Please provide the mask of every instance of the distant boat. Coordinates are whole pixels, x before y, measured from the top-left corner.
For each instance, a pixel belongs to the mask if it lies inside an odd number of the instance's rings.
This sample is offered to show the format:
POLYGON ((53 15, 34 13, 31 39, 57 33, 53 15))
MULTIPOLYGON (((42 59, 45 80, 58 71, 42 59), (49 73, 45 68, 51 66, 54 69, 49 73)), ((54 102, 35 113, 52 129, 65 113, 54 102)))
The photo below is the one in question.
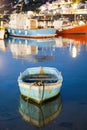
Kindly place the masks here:
POLYGON ((44 22, 40 24, 44 26, 40 28, 38 27, 39 25, 38 19, 34 19, 30 18, 30 15, 22 13, 19 14, 11 14, 9 23, 7 27, 7 29, 9 33, 10 36, 18 37, 27 38, 48 38, 55 37, 56 35, 56 29, 49 27, 48 29, 46 26, 46 21, 42 21, 44 22))
POLYGON ((60 23, 61 27, 60 25, 56 32, 58 36, 61 35, 74 34, 87 34, 87 24, 86 24, 82 21, 77 22, 79 23, 71 24, 71 23, 63 25, 63 23, 64 22, 60 21, 61 25, 60 23))
POLYGON ((18 78, 18 82, 20 90, 21 95, 26 96, 26 97, 31 99, 40 104, 40 103, 53 97, 59 94, 60 92, 60 91, 62 84, 63 78, 61 74, 61 72, 59 72, 56 68, 50 67, 32 67, 34 68, 30 68, 26 69, 23 73, 22 72, 18 78))
POLYGON ((20 96, 19 105, 19 112, 23 119, 26 121, 39 128, 43 128, 44 127, 60 116, 60 115, 62 111, 62 106, 63 106, 62 102, 62 98, 60 94, 48 102, 46 102, 42 104, 40 104, 40 105, 33 102, 24 98, 23 96, 20 96))

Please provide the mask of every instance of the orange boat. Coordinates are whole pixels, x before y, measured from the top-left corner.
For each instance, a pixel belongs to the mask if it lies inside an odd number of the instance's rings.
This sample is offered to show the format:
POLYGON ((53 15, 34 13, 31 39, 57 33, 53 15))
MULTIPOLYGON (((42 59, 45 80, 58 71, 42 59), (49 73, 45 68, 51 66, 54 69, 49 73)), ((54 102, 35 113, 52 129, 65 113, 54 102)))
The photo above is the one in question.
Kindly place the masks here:
POLYGON ((63 26, 61 30, 58 30, 57 28, 56 33, 59 37, 59 35, 72 34, 87 34, 87 24, 83 24, 85 25, 80 25, 72 26, 74 25, 65 27, 63 29, 63 26))

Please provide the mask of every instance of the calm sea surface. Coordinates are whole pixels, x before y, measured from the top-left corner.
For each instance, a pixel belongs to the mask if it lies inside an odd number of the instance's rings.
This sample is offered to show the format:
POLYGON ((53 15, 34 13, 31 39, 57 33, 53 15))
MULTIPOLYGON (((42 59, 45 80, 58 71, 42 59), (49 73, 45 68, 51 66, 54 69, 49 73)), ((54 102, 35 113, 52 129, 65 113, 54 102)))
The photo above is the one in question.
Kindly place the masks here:
POLYGON ((45 130, 87 130, 87 39, 83 38, 85 40, 79 39, 77 40, 59 37, 58 38, 52 39, 42 39, 34 40, 30 39, 26 40, 27 39, 22 39, 10 38, 4 41, 0 39, 0 130, 40 130, 38 129, 45 130), (23 72, 26 68, 31 67, 39 67, 37 66, 42 66, 53 67, 57 68, 62 73, 63 77, 63 82, 61 90, 60 95, 54 99, 49 101, 42 105, 38 105, 28 101, 26 101, 21 97, 17 80, 20 73, 21 72, 23 72))

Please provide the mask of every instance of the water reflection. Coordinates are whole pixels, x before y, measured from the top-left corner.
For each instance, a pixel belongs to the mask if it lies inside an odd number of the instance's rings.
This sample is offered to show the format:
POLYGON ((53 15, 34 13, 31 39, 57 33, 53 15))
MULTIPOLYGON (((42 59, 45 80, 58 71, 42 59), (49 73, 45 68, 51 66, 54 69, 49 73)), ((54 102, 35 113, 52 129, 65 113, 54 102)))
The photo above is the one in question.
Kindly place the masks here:
POLYGON ((72 34, 70 35, 64 35, 63 38, 65 38, 69 40, 70 39, 71 39, 79 43, 86 44, 87 44, 87 34, 72 34))
POLYGON ((6 47, 8 46, 9 47, 12 54, 14 58, 19 59, 24 59, 28 60, 32 62, 38 62, 46 60, 54 60, 55 58, 55 49, 58 48, 68 48, 70 56, 73 58, 76 58, 80 52, 81 48, 81 44, 82 46, 83 42, 85 47, 87 42, 85 38, 86 36, 87 38, 87 35, 69 35, 67 36, 62 36, 64 37, 59 36, 58 38, 40 39, 23 39, 11 37, 7 40, 6 41, 2 40, 0 42, 0 50, 5 51, 6 51, 6 47))
POLYGON ((69 50, 70 54, 72 57, 72 58, 76 58, 80 52, 81 50, 81 46, 83 43, 86 47, 87 41, 87 35, 76 35, 72 34, 70 35, 65 35, 62 37, 64 41, 66 41, 69 46, 69 50))
MULTIPOLYGON (((38 48, 38 54, 42 56, 41 54, 45 55, 43 52, 45 51, 45 47, 47 47, 46 55, 47 54, 51 55, 51 54, 49 50, 52 49, 52 53, 55 58, 55 60, 49 60, 45 62, 45 59, 42 63, 42 64, 38 63, 34 64, 34 65, 28 62, 25 63, 27 64, 22 64, 19 59, 17 59, 13 58, 11 49, 10 45, 12 44, 19 45, 19 44, 26 45, 25 38, 21 40, 25 42, 17 43, 13 42, 9 39, 5 40, 0 40, 0 93, 0 126, 1 130, 7 130, 5 129, 14 130, 12 129, 21 130, 33 130, 37 128, 31 124, 30 126, 30 122, 39 127, 42 125, 42 128, 45 124, 47 126, 41 129, 51 130, 55 129, 60 130, 68 129, 66 130, 84 130, 82 129, 87 130, 87 77, 87 64, 86 60, 87 54, 87 41, 86 43, 84 38, 84 42, 76 40, 72 38, 64 37, 59 37, 54 39, 54 44, 41 45, 41 47, 39 41, 36 45, 29 43, 27 45, 33 45, 38 48), (49 65, 47 66, 52 66, 58 68, 62 71, 64 79, 63 86, 63 88, 61 92, 63 100, 63 107, 62 109, 62 104, 61 102, 58 108, 58 103, 54 103, 51 105, 41 105, 41 108, 36 105, 26 101, 23 99, 19 99, 24 103, 20 103, 19 108, 22 114, 20 115, 21 114, 17 111, 18 109, 18 99, 19 95, 19 91, 17 82, 17 78, 20 72, 22 72, 28 66, 32 67, 33 66, 40 66, 40 65, 44 66, 49 65), (75 60, 73 60, 71 51, 75 53, 74 54, 75 60), (35 109, 35 113, 31 114, 33 106, 35 106, 36 107, 33 109, 33 113, 35 109), (46 111, 50 111, 49 115, 48 115, 44 113, 46 111), (29 122, 28 122, 23 119, 29 120, 29 122), (60 114, 60 116, 59 117, 58 110, 60 114), (29 113, 30 111, 30 116, 28 117, 29 113), (40 113, 42 116, 39 117, 40 113), (41 123, 39 123, 39 118, 40 120, 41 123), (44 111, 44 109, 48 109, 46 110, 44 111), (48 110, 51 109, 52 107, 52 110, 48 110), (32 117, 35 116, 36 118, 32 117), (25 105, 20 105, 23 104, 25 105), (44 114, 44 119, 43 117, 44 114), (21 118, 23 117, 24 119, 21 118), (51 119, 52 116, 52 121, 51 119)), ((23 57, 23 54, 19 55, 19 50, 18 53, 18 57, 22 58, 27 59, 28 56, 36 55, 38 56, 39 55, 34 53, 32 54, 27 54, 30 53, 25 51, 25 56, 23 57)), ((56 102, 58 101, 53 101, 56 102)))
POLYGON ((6 45, 4 40, 0 40, 0 50, 4 52, 6 52, 6 45))
POLYGON ((14 58, 16 58, 21 59, 19 58, 26 59, 32 61, 41 61, 50 59, 54 59, 55 57, 53 53, 54 49, 53 51, 53 45, 55 44, 55 40, 53 39, 23 39, 13 38, 9 38, 8 42, 9 46, 14 58))
POLYGON ((75 40, 62 37, 60 37, 56 39, 56 47, 60 48, 58 47, 63 48, 68 48, 69 50, 70 55, 72 58, 76 58, 80 52, 81 47, 81 43, 79 41, 75 41, 75 40))
POLYGON ((60 93, 59 95, 48 102, 46 102, 42 104, 39 105, 27 100, 28 99, 23 98, 25 97, 20 96, 19 108, 19 112, 25 121, 27 121, 31 123, 35 126, 40 128, 43 127, 52 121, 59 116, 62 110, 62 99, 60 93))
POLYGON ((80 52, 81 48, 81 44, 79 44, 79 43, 72 40, 69 40, 69 51, 72 58, 76 58, 80 52))

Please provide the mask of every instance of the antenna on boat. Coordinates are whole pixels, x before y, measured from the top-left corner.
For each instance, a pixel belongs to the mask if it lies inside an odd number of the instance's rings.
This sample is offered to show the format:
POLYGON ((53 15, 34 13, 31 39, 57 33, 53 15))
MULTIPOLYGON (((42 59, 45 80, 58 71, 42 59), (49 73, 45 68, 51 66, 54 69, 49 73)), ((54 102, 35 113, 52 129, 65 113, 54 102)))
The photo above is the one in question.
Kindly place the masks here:
POLYGON ((44 72, 43 67, 40 67, 40 74, 43 74, 44 72))

